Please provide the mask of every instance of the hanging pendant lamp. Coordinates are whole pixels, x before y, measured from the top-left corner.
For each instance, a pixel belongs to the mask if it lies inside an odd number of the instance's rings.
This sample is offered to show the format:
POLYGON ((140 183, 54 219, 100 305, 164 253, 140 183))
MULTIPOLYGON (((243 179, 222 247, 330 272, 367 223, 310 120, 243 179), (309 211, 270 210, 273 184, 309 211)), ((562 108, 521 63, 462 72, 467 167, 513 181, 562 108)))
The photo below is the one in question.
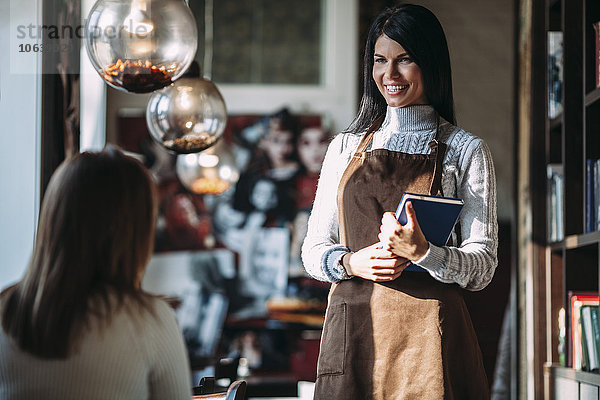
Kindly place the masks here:
POLYGON ((168 150, 175 153, 182 154, 197 153, 214 145, 224 132, 227 120, 227 113, 225 103, 221 94, 216 86, 211 81, 199 77, 199 67, 193 62, 191 71, 170 86, 152 94, 147 105, 146 114, 147 124, 152 138, 168 150))
POLYGON ((193 193, 203 195, 207 194, 212 195, 219 195, 233 187, 239 178, 239 170, 235 158, 228 145, 224 140, 220 140, 217 144, 199 153, 189 154, 181 154, 177 156, 176 165, 176 173, 183 186, 193 193))
POLYGON ((194 58, 197 47, 197 31, 194 16, 184 0, 99 0, 92 8, 87 19, 85 44, 91 63, 103 79, 111 86, 122 91, 136 93, 148 93, 169 85, 187 70, 194 58))

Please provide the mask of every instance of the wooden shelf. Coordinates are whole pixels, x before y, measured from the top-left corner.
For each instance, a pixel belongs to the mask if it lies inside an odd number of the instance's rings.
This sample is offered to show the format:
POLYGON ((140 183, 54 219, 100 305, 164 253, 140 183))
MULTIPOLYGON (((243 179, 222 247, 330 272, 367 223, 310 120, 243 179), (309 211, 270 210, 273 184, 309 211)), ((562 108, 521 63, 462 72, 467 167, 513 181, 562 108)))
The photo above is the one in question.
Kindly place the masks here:
POLYGON ((579 235, 571 235, 566 237, 565 241, 564 241, 567 249, 572 249, 577 248, 588 245, 595 244, 600 242, 600 231, 594 231, 596 232, 591 232, 579 235))
POLYGON ((600 99, 600 88, 597 88, 586 94, 585 99, 585 105, 588 106, 592 105, 594 103, 600 99))
MULTIPOLYGON (((586 197, 586 159, 600 158, 598 133, 600 129, 600 88, 591 88, 590 83, 595 79, 590 68, 594 59, 594 46, 591 42, 590 22, 600 19, 600 3, 596 0, 522 0, 524 22, 521 33, 528 39, 520 63, 520 79, 527 89, 521 93, 521 104, 530 107, 519 122, 519 221, 531 221, 531 225, 519 226, 518 236, 526 239, 519 243, 518 251, 520 284, 528 286, 526 298, 520 305, 529 309, 520 322, 533 330, 521 334, 521 339, 527 343, 528 361, 532 359, 533 375, 520 374, 525 380, 533 376, 534 398, 559 399, 582 399, 589 395, 598 400, 600 391, 600 373, 592 373, 558 366, 559 310, 567 310, 567 336, 571 331, 569 315, 568 292, 573 291, 600 292, 600 232, 585 233, 586 197), (563 200, 559 214, 566 237, 562 241, 548 242, 548 217, 551 213, 548 197, 549 188, 546 169, 549 164, 562 165, 563 200), (551 98, 562 98, 562 113, 554 118, 548 118, 549 81, 555 89, 556 75, 549 75, 556 70, 562 71, 560 94, 551 98), (549 58, 548 32, 562 32, 560 57, 549 58), (561 62, 562 66, 552 69, 548 65, 549 60, 561 62), (564 388, 576 389, 571 395, 564 388)), ((565 346, 565 359, 570 362, 571 346, 565 346)))
POLYGON ((600 386, 600 373, 591 372, 575 370, 575 369, 553 364, 546 364, 545 369, 547 371, 555 376, 576 381, 596 386, 600 386))

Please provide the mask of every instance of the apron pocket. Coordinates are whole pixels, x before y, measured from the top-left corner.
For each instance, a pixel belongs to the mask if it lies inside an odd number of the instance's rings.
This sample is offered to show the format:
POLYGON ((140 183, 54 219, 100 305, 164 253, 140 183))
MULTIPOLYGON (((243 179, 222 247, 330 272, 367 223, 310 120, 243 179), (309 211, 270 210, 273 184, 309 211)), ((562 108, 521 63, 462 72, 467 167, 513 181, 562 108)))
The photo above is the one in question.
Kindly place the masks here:
POLYGON ((344 373, 344 364, 346 349, 346 323, 347 307, 346 303, 334 305, 329 307, 327 311, 327 315, 322 334, 320 354, 318 359, 317 372, 317 376, 328 375, 340 375, 344 373))

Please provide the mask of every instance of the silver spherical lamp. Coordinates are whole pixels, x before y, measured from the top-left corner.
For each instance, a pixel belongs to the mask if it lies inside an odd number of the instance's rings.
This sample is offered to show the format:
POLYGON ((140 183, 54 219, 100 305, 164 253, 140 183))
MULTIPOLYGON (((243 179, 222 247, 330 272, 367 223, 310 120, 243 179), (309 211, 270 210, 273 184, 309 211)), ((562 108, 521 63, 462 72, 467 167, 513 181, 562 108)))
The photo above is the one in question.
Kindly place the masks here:
POLYGON ((183 186, 193 193, 203 195, 219 195, 233 187, 239 178, 239 169, 237 166, 236 161, 228 145, 224 140, 221 140, 213 146, 199 153, 187 154, 179 154, 176 161, 176 173, 183 186))
POLYGON ((118 90, 135 93, 148 93, 169 85, 186 71, 195 57, 198 42, 196 24, 193 14, 184 0, 98 0, 92 8, 88 16, 85 28, 85 43, 88 55, 94 68, 107 83, 118 90))
POLYGON ((224 132, 227 120, 227 112, 224 100, 218 89, 211 81, 198 77, 190 77, 186 76, 176 81, 173 85, 153 93, 147 105, 146 114, 147 125, 153 139, 172 152, 182 154, 197 153, 214 145, 224 132))

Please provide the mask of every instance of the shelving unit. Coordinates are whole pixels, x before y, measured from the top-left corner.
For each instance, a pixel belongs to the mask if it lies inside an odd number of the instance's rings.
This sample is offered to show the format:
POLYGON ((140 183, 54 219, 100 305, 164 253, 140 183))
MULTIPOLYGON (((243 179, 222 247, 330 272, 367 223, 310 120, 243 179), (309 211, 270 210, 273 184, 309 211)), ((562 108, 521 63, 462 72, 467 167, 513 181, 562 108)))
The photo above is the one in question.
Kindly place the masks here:
POLYGON ((568 292, 575 291, 599 293, 600 245, 600 231, 586 232, 586 159, 600 159, 600 88, 596 88, 596 59, 594 22, 600 21, 600 1, 594 0, 521 0, 519 95, 519 155, 517 160, 519 173, 519 261, 520 283, 527 293, 521 303, 522 315, 520 321, 522 326, 521 343, 527 350, 523 352, 521 365, 526 365, 529 372, 522 372, 520 394, 529 398, 564 399, 600 399, 600 373, 580 371, 572 368, 572 356, 567 345, 564 367, 559 364, 559 309, 564 308, 567 312, 567 335, 570 330, 569 322, 568 292), (548 55, 548 34, 551 30, 563 33, 563 47, 562 112, 553 118, 548 117, 549 80, 548 55), (548 241, 548 196, 546 169, 549 164, 563 166, 564 199, 561 211, 564 239, 554 242, 548 241))

